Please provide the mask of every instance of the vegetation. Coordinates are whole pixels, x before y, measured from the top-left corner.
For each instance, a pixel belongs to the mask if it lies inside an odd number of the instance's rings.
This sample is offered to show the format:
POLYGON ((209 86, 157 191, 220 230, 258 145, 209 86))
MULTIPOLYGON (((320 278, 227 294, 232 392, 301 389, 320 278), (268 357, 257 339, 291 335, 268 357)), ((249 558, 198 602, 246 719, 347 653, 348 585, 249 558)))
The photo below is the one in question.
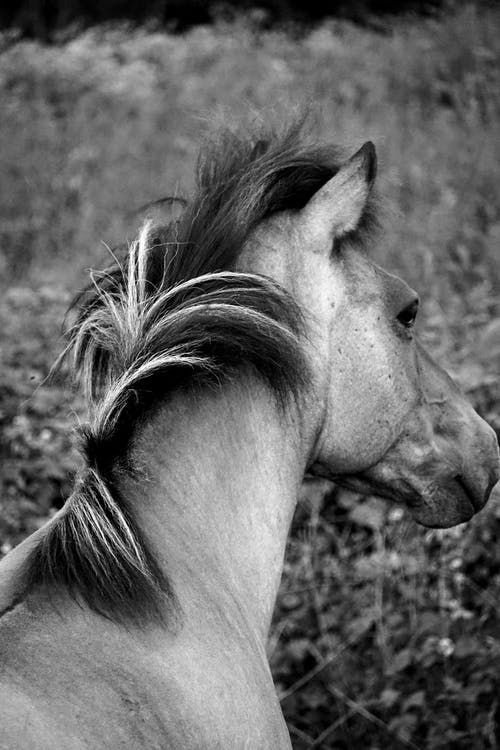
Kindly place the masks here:
MULTIPOLYGON (((389 34, 380 35, 342 22, 329 22, 297 39, 279 31, 257 32, 248 21, 194 28, 181 37, 119 27, 91 30, 57 47, 3 37, 0 57, 1 143, 0 263, 2 347, 0 375, 0 544, 3 553, 46 520, 68 493, 78 458, 72 446, 71 428, 84 405, 61 381, 43 382, 61 346, 57 333, 72 292, 86 282, 82 267, 107 264, 106 248, 132 236, 140 220, 137 209, 147 201, 189 190, 194 158, 205 124, 198 118, 231 117, 245 108, 267 111, 303 97, 321 106, 320 136, 356 146, 369 138, 376 143, 380 159, 380 192, 387 197, 385 237, 373 251, 374 259, 407 279, 423 296, 420 334, 437 359, 451 371, 484 416, 500 433, 500 267, 497 254, 500 237, 500 86, 499 9, 479 12, 467 5, 442 20, 397 21, 389 34)), ((400 508, 335 489, 311 483, 296 514, 269 646, 274 675, 296 749, 419 748, 429 750, 482 750, 500 745, 500 513, 497 496, 474 522, 442 533, 419 530, 400 508)))
MULTIPOLYGON (((232 18, 242 12, 249 12, 260 26, 265 27, 278 23, 307 23, 330 17, 348 18, 364 24, 377 23, 376 16, 410 11, 422 14, 438 13, 440 9, 458 4, 460 0, 335 0, 326 4, 321 0, 219 0, 100 0, 99 4, 91 0, 4 0, 0 8, 0 26, 13 28, 23 35, 41 39, 55 38, 61 33, 72 33, 75 29, 112 20, 128 20, 133 23, 150 23, 156 27, 179 31, 198 24, 207 23, 216 18, 232 18)), ((476 3, 488 3, 494 0, 476 0, 476 3)))

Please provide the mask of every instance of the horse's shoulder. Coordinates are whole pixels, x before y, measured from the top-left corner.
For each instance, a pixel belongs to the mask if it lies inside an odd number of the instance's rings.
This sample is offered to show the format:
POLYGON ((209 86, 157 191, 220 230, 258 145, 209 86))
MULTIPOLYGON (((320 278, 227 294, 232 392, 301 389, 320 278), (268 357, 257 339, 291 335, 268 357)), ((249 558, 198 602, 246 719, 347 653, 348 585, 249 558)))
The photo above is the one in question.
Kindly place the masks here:
POLYGON ((85 750, 85 746, 77 738, 71 737, 61 731, 51 715, 43 711, 42 707, 28 694, 10 681, 5 682, 0 679, 0 750, 46 750, 52 750, 59 747, 68 750, 85 750))

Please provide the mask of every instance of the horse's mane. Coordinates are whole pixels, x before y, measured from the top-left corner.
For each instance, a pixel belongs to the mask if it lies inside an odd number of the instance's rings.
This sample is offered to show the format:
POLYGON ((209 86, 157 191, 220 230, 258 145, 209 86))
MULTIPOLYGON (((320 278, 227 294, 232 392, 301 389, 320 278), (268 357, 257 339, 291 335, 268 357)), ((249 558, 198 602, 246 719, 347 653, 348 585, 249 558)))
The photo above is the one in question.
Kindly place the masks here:
MULTIPOLYGON (((125 255, 106 271, 92 274, 92 284, 75 301, 76 320, 68 332, 68 345, 62 357, 69 356, 89 398, 91 421, 81 432, 86 467, 62 512, 54 519, 27 559, 24 578, 24 595, 36 587, 69 590, 76 598, 112 620, 143 622, 162 615, 165 601, 175 602, 174 593, 149 549, 147 541, 135 522, 133 510, 120 494, 119 476, 132 469, 129 454, 132 435, 139 419, 175 389, 221 383, 244 366, 250 368, 266 382, 282 407, 303 388, 307 370, 301 346, 302 318, 299 308, 283 288, 267 277, 234 272, 240 251, 253 228, 275 212, 303 207, 313 194, 338 171, 343 156, 337 147, 312 145, 301 119, 283 132, 261 132, 248 136, 225 130, 207 143, 198 160, 196 187, 180 218, 165 226, 146 225, 125 255)), ((370 204, 359 229, 363 233, 374 217, 370 204)))

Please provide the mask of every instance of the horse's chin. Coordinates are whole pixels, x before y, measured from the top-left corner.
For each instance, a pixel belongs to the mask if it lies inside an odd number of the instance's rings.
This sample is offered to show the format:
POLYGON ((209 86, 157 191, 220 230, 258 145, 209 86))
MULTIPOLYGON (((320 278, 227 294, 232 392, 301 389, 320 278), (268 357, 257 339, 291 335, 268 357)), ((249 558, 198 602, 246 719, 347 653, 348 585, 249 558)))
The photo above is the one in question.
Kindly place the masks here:
POLYGON ((422 526, 433 528, 448 528, 466 522, 483 507, 486 497, 480 500, 472 494, 458 475, 445 479, 443 477, 420 488, 413 486, 406 482, 393 486, 365 476, 349 476, 336 478, 337 484, 367 495, 374 495, 397 503, 406 506, 413 519, 422 526))
POLYGON ((484 505, 489 497, 491 486, 484 495, 478 493, 474 485, 468 486, 460 475, 442 477, 428 484, 421 481, 395 481, 391 482, 383 481, 383 477, 374 475, 373 470, 358 475, 329 476, 323 467, 315 466, 314 474, 331 479, 339 485, 366 495, 374 495, 406 507, 415 521, 423 526, 433 528, 449 528, 470 520, 484 505))
POLYGON ((470 495, 459 480, 453 479, 447 483, 431 485, 419 499, 409 505, 410 512, 415 521, 426 527, 437 528, 448 528, 468 521, 479 509, 475 507, 470 495))

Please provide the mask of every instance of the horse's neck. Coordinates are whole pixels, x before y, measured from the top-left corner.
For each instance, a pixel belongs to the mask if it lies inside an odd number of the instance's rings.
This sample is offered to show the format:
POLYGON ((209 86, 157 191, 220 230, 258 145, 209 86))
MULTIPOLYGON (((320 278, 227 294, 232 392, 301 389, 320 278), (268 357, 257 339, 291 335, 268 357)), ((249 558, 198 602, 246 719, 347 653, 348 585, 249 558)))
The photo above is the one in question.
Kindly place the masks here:
POLYGON ((299 443, 300 430, 292 418, 281 415, 265 388, 253 380, 223 387, 219 393, 205 391, 195 397, 181 394, 174 397, 141 432, 135 443, 135 459, 147 479, 140 484, 141 499, 134 502, 139 521, 172 584, 185 620, 193 627, 227 627, 233 632, 251 630, 262 643, 267 633, 281 575, 286 539, 304 469, 304 449, 299 443))

